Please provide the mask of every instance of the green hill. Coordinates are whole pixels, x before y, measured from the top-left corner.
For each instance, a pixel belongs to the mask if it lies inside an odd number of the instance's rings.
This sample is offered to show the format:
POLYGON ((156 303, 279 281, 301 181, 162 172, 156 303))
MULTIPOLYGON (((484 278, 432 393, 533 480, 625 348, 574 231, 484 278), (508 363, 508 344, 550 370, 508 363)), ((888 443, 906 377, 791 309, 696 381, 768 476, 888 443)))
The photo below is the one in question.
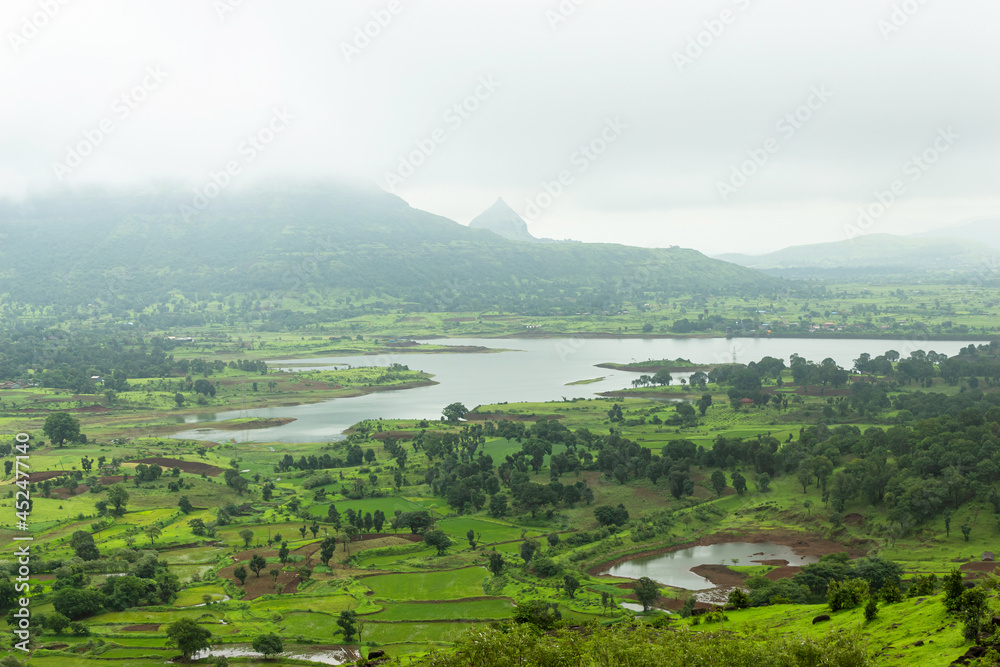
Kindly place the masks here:
POLYGON ((993 249, 980 242, 959 238, 927 238, 903 237, 884 234, 872 234, 845 241, 791 247, 764 255, 754 256, 739 254, 719 255, 718 259, 777 275, 800 277, 812 276, 823 277, 840 274, 844 277, 858 274, 885 273, 923 274, 934 273, 974 272, 985 266, 996 253, 993 249))
POLYGON ((62 307, 101 303, 120 311, 168 301, 173 290, 200 296, 254 294, 258 300, 283 295, 319 294, 321 303, 384 300, 417 310, 501 310, 541 313, 555 309, 600 311, 617 309, 626 301, 669 298, 680 294, 770 294, 784 289, 782 281, 684 249, 649 249, 606 244, 530 244, 514 242, 408 206, 402 199, 384 193, 326 186, 223 195, 197 211, 189 193, 124 196, 85 194, 31 200, 25 203, 0 202, 0 290, 17 301, 62 307))

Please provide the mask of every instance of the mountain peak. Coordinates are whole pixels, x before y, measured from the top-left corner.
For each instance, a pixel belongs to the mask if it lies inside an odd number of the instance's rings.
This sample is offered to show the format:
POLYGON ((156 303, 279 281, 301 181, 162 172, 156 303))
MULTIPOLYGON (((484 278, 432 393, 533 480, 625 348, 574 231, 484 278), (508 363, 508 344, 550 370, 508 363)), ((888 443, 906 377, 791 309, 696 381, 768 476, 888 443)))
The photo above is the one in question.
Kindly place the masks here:
POLYGON ((538 242, 539 240, 530 234, 526 223, 517 212, 507 204, 503 198, 499 197, 493 205, 470 222, 469 227, 476 229, 485 229, 509 240, 527 242, 538 242))

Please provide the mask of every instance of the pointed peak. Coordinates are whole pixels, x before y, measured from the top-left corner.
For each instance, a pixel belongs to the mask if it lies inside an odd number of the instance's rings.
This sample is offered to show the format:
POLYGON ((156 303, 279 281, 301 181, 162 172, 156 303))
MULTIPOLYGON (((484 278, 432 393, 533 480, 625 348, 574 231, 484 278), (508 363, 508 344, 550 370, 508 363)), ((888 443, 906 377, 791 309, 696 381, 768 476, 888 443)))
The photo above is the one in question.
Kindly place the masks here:
POLYGON ((503 197, 499 197, 493 205, 469 223, 470 228, 487 229, 502 237, 516 241, 534 242, 538 240, 529 233, 526 221, 513 209, 507 204, 503 197))

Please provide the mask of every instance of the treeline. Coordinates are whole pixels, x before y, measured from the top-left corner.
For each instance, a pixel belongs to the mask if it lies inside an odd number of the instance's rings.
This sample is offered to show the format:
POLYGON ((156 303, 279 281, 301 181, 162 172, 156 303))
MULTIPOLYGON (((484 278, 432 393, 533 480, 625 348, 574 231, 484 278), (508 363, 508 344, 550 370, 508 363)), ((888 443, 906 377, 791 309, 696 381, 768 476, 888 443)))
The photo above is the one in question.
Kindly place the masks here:
POLYGON ((92 378, 98 377, 103 390, 128 391, 128 378, 160 378, 193 374, 210 375, 232 369, 247 373, 266 374, 268 369, 264 361, 242 360, 228 362, 200 359, 176 359, 169 352, 177 345, 171 340, 155 337, 146 339, 136 334, 102 331, 79 331, 69 332, 59 329, 33 329, 24 331, 0 331, 0 381, 31 379, 45 387, 71 390, 77 393, 98 393, 98 382, 92 378))

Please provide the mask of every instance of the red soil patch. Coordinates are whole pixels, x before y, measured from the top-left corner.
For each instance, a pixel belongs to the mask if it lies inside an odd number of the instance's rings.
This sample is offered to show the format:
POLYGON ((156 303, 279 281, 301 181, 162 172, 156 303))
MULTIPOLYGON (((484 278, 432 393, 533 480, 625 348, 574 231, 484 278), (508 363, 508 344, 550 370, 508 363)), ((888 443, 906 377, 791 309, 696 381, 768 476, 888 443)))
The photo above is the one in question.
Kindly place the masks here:
POLYGON ((771 560, 759 560, 761 561, 753 560, 752 562, 767 566, 777 567, 781 567, 788 566, 789 562, 784 559, 773 559, 771 560))
POLYGON ((297 383, 283 383, 279 386, 282 391, 297 392, 340 389, 343 387, 339 385, 333 385, 323 382, 315 381, 311 381, 308 383, 301 382, 297 383))
POLYGON ((969 573, 975 573, 979 575, 990 573, 997 569, 1000 565, 995 562, 966 562, 959 567, 961 571, 969 573))
POLYGON ((139 632, 158 631, 160 624, 136 624, 121 628, 122 631, 133 632, 139 632))
POLYGON ((400 431, 396 431, 378 432, 371 435, 370 437, 375 440, 382 441, 391 438, 399 440, 412 440, 415 435, 413 432, 404 431, 400 431))
POLYGON ((213 465, 197 462, 185 461, 171 458, 155 457, 148 457, 141 459, 137 459, 130 462, 134 463, 155 464, 160 466, 166 470, 177 467, 184 472, 192 474, 199 474, 206 473, 210 476, 217 476, 223 473, 224 469, 213 465))
POLYGON ((736 587, 742 585, 746 577, 729 569, 727 566, 718 564, 705 564, 691 568, 691 572, 707 579, 716 587, 736 587))
POLYGON ((54 471, 28 472, 28 481, 33 483, 40 482, 62 476, 71 473, 71 471, 54 471))

